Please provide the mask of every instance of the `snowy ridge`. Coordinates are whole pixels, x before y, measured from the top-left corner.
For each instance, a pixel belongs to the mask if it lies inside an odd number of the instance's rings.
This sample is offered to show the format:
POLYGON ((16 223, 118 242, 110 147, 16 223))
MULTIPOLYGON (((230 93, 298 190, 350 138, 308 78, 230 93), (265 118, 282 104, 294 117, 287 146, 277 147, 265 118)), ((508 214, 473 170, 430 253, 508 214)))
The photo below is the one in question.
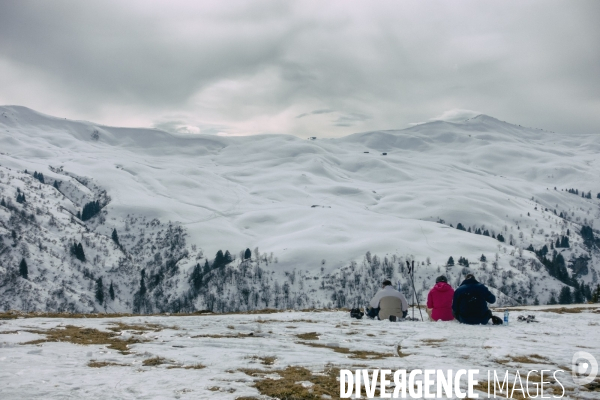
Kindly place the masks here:
POLYGON ((600 266, 598 248, 585 242, 580 229, 598 225, 600 181, 598 177, 600 139, 593 135, 561 135, 513 125, 482 115, 461 123, 433 122, 403 130, 360 133, 339 139, 307 140, 285 135, 238 137, 175 135, 155 129, 117 128, 47 116, 20 106, 0 107, 0 194, 11 206, 0 208, 0 287, 3 309, 105 311, 172 311, 210 308, 219 311, 276 308, 333 307, 363 305, 385 277, 401 282, 407 295, 411 295, 404 264, 415 259, 418 266, 415 287, 422 300, 438 274, 446 273, 454 286, 468 270, 496 289, 501 304, 544 303, 557 296, 564 284, 550 275, 528 248, 531 244, 536 250, 569 236, 570 248, 558 248, 572 277, 591 286, 597 285, 600 266), (103 211, 84 222, 75 216, 87 202, 99 200, 103 211), (86 257, 85 263, 72 257, 69 245, 82 242, 86 257), (469 259, 469 266, 445 267, 449 257, 469 259), (230 251, 230 257, 223 264, 214 265, 216 251, 230 251), (29 279, 18 276, 21 259, 28 261, 29 279), (96 297, 97 281, 103 279, 104 300, 101 304, 96 297), (17 187, 28 198, 25 204, 16 203, 17 187), (571 188, 593 195, 589 199, 566 192, 571 188), (251 248, 253 258, 242 262, 244 249, 251 248), (32 176, 34 171, 44 173, 44 185, 32 176), (119 233, 119 245, 110 238, 114 228, 119 233), (115 300, 109 299, 109 282, 113 283, 115 300), (489 231, 490 236, 473 234, 476 230, 489 231), (506 242, 494 239, 500 233, 506 242), (460 223, 466 230, 453 229, 460 223))

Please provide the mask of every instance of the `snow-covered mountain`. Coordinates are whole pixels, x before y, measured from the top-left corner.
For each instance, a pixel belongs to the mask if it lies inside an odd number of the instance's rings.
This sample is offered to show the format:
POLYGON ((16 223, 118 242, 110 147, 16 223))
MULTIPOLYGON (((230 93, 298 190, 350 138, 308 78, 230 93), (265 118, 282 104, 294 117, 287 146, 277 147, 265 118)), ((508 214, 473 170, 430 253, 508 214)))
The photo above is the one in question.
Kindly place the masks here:
POLYGON ((512 125, 484 115, 459 123, 436 121, 401 130, 360 133, 341 138, 308 140, 286 135, 227 137, 200 135, 176 135, 153 129, 116 128, 44 115, 23 107, 7 106, 0 108, 0 309, 104 311, 173 311, 209 308, 218 311, 272 307, 298 308, 364 305, 385 276, 401 282, 407 295, 412 295, 404 262, 416 260, 415 287, 422 301, 437 275, 446 273, 455 286, 468 270, 495 289, 501 304, 555 300, 566 283, 577 293, 590 294, 579 287, 582 282, 593 288, 597 286, 600 259, 594 226, 598 226, 600 181, 600 135, 560 134, 512 125), (545 257, 525 249, 541 250, 545 244, 548 251, 545 257), (251 249, 251 258, 244 261, 244 250, 251 249), (27 278, 23 277, 22 259, 27 265, 27 278), (457 265, 446 266, 451 255, 457 265), (77 254, 78 244, 86 259, 77 254))

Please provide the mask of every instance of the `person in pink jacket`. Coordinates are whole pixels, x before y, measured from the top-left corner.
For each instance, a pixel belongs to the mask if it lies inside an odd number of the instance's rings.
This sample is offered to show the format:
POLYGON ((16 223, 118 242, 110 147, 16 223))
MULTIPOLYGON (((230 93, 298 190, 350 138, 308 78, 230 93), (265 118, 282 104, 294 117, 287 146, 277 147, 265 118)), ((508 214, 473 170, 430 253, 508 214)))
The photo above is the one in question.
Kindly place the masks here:
POLYGON ((447 279, 444 275, 437 277, 435 286, 429 291, 427 301, 427 312, 430 318, 434 321, 442 320, 443 321, 450 321, 454 319, 452 308, 454 289, 447 283, 447 279))

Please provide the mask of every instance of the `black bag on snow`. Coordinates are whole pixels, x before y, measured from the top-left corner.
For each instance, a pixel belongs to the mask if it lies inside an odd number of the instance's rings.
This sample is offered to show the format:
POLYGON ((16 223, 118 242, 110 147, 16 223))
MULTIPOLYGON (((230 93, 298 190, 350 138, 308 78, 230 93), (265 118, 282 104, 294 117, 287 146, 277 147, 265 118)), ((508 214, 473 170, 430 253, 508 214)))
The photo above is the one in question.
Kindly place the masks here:
POLYGON ((361 310, 357 308, 353 308, 352 310, 351 308, 350 314, 351 318, 362 319, 362 318, 364 315, 364 314, 361 310))

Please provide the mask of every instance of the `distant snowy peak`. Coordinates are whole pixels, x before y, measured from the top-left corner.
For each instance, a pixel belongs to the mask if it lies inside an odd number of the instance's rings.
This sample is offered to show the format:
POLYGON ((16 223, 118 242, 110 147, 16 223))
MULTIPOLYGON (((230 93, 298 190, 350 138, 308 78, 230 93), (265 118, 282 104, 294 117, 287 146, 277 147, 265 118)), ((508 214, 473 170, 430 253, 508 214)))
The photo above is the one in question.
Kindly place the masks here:
POLYGON ((359 143, 370 149, 382 152, 393 151, 394 149, 419 152, 449 148, 463 149, 467 146, 476 147, 496 142, 502 143, 509 142, 517 143, 526 140, 538 141, 553 133, 538 129, 528 128, 502 121, 487 115, 481 114, 460 122, 453 122, 438 120, 420 124, 401 130, 388 130, 357 133, 338 139, 343 142, 354 143, 359 143))
POLYGON ((194 135, 174 134, 157 129, 149 128, 128 128, 107 126, 86 121, 78 121, 50 116, 22 106, 0 106, 0 131, 15 133, 38 137, 60 147, 78 147, 83 144, 92 142, 98 145, 105 145, 123 147, 140 150, 144 152, 166 154, 183 152, 188 153, 205 154, 209 151, 217 151, 227 146, 227 138, 205 135, 194 135))

